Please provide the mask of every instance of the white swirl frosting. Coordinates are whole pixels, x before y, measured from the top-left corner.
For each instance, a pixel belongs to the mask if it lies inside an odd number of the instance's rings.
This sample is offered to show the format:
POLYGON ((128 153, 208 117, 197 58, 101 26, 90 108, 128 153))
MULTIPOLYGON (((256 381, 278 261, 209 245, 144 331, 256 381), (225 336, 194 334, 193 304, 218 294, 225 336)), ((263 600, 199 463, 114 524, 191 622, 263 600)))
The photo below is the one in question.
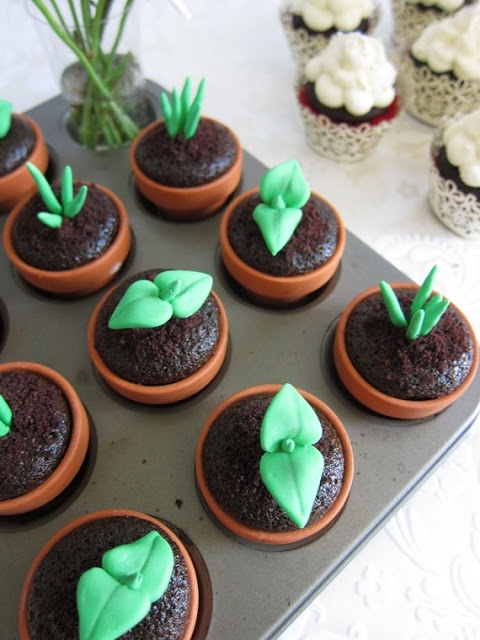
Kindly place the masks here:
POLYGON ((465 0, 407 0, 406 4, 413 5, 420 5, 424 7, 430 8, 434 7, 444 11, 448 13, 456 11, 462 7, 465 3, 465 0))
POLYGON ((333 36, 328 45, 319 56, 311 59, 306 65, 305 72, 307 80, 314 83, 316 96, 320 103, 330 108, 344 108, 354 116, 363 116, 373 108, 384 108, 390 105, 395 97, 395 83, 397 71, 386 55, 385 50, 381 42, 372 37, 355 32, 350 34, 339 33, 333 36))
POLYGON ((458 167, 460 176, 464 183, 472 187, 480 187, 480 109, 475 111, 449 123, 446 127, 443 133, 443 142, 445 146, 447 158, 452 165, 458 167))
POLYGON ((480 80, 480 9, 476 7, 466 7, 451 17, 445 18, 426 27, 411 46, 411 52, 418 61, 426 63, 433 72, 438 73, 452 72, 458 78, 464 80, 480 80))
POLYGON ((305 24, 314 31, 323 32, 332 29, 336 29, 340 31, 352 31, 358 28, 362 20, 370 17, 373 13, 375 8, 375 4, 373 0, 294 0, 292 6, 292 13, 301 16, 305 24))

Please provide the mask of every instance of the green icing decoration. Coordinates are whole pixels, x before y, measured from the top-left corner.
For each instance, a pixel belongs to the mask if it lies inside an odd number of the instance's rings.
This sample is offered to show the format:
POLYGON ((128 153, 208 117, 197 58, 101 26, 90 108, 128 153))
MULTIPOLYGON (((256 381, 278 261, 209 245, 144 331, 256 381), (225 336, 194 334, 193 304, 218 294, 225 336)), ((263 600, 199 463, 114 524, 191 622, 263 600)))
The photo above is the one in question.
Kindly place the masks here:
POLYGON ((210 275, 195 271, 179 270, 167 270, 158 274, 152 282, 148 280, 138 280, 130 285, 114 310, 108 323, 109 329, 154 328, 163 325, 173 316, 179 318, 186 318, 197 312, 205 302, 212 288, 213 279, 210 275))
POLYGON ((11 123, 12 107, 12 103, 4 99, 0 99, 0 139, 4 138, 10 131, 11 123))
POLYGON ((436 264, 431 270, 419 288, 411 304, 407 320, 394 291, 390 285, 383 280, 379 284, 382 296, 387 309, 390 320, 394 326, 402 327, 406 327, 406 334, 409 339, 413 340, 421 336, 427 335, 439 321, 449 305, 449 301, 445 299, 439 294, 431 296, 433 289, 433 284, 437 269, 436 264))
POLYGON ((275 396, 266 411, 261 425, 260 440, 261 447, 265 451, 260 462, 260 474, 264 484, 277 503, 300 529, 305 527, 310 516, 324 469, 324 459, 320 451, 313 446, 322 436, 322 426, 313 408, 293 386, 286 383, 275 396))
POLYGON ((303 215, 301 208, 305 205, 310 197, 310 190, 297 161, 293 159, 276 166, 265 173, 260 184, 260 195, 263 202, 256 207, 253 212, 253 218, 259 227, 267 247, 271 254, 275 256, 290 240, 303 215))
POLYGON ((181 132, 185 139, 190 139, 195 135, 200 119, 201 111, 205 90, 205 79, 201 80, 196 94, 192 102, 191 97, 191 79, 187 76, 180 95, 176 88, 173 89, 170 99, 166 91, 161 93, 160 100, 166 128, 169 135, 175 139, 181 132))
POLYGON ((13 417, 11 409, 2 394, 0 394, 0 437, 7 435, 10 431, 11 426, 13 417))
POLYGON ((76 195, 74 195, 73 186, 73 174, 70 166, 66 165, 62 173, 61 182, 60 202, 56 196, 46 178, 38 168, 33 164, 27 161, 26 165, 36 183, 39 192, 48 210, 37 213, 37 217, 42 223, 51 228, 56 228, 60 227, 65 217, 70 219, 74 217, 80 212, 84 205, 88 191, 87 185, 82 185, 76 195))
POLYGON ((102 560, 102 568, 95 567, 84 572, 80 578, 77 587, 77 606, 79 614, 79 640, 115 640, 134 627, 149 613, 150 605, 163 595, 170 581, 174 566, 174 556, 169 543, 156 531, 152 531, 135 542, 113 548, 104 554, 102 560))

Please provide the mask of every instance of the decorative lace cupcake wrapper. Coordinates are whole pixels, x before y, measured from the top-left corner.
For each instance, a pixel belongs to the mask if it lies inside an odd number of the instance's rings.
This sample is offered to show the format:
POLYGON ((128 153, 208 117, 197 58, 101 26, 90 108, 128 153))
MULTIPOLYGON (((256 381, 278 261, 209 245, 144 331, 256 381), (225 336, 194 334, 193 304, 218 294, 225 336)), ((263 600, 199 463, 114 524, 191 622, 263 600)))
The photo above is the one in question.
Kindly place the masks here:
MULTIPOLYGON (((303 75, 304 69, 307 62, 312 58, 320 54, 326 47, 330 41, 330 37, 320 34, 311 34, 304 29, 294 29, 292 26, 292 20, 291 3, 287 0, 280 9, 280 20, 288 42, 295 63, 300 74, 303 75)), ((380 12, 377 5, 370 19, 370 27, 367 33, 371 34, 379 21, 380 12)))
POLYGON ((425 65, 417 66, 408 55, 402 62, 401 73, 406 100, 406 110, 415 117, 425 123, 437 127, 443 125, 450 119, 466 113, 477 107, 480 102, 480 82, 456 79, 446 74, 435 74, 425 65))
POLYGON ((440 12, 430 9, 419 10, 417 6, 412 4, 406 4, 404 0, 394 0, 392 4, 393 26, 394 24, 393 35, 393 39, 395 43, 400 49, 407 50, 420 34, 424 28, 434 22, 441 20, 446 15, 440 12))
POLYGON ((480 239, 480 203, 474 195, 462 192, 453 181, 443 178, 436 167, 431 165, 429 175, 429 202, 435 216, 449 229, 461 237, 469 239, 480 239))
POLYGON ((332 160, 351 163, 360 161, 378 144, 387 131, 391 128, 393 121, 385 121, 373 126, 367 122, 354 127, 344 123, 336 123, 323 115, 316 115, 308 108, 300 105, 301 116, 304 124, 306 139, 310 147, 319 154, 332 160))

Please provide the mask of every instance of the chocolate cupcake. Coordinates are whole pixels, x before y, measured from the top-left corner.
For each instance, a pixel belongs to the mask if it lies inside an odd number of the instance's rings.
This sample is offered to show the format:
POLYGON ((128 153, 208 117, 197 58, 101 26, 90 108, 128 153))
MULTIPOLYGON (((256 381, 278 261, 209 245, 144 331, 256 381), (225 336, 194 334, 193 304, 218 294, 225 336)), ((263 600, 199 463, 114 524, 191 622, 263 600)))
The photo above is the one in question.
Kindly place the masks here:
POLYGON ((480 7, 474 6, 461 9, 451 17, 432 24, 425 28, 412 44, 403 58, 401 69, 402 82, 405 88, 406 110, 416 118, 425 123, 436 127, 445 125, 452 118, 467 113, 478 106, 480 99, 480 52, 477 45, 480 35, 480 7))
POLYGON ((395 67, 387 58, 383 45, 375 38, 358 33, 334 35, 323 52, 308 62, 305 69, 305 79, 299 89, 298 97, 300 112, 303 121, 307 143, 319 154, 337 161, 352 162, 362 160, 379 142, 392 125, 399 111, 399 100, 395 85, 397 74, 395 67))
POLYGON ((208 384, 219 371, 225 359, 228 340, 228 322, 222 303, 211 289, 213 280, 208 274, 190 271, 172 270, 148 270, 131 276, 102 298, 91 316, 89 327, 89 349, 94 365, 102 378, 118 392, 128 398, 141 402, 157 404, 176 402, 196 393, 208 384))
POLYGON ((461 237, 469 239, 480 238, 480 146, 478 136, 480 124, 480 109, 454 120, 436 132, 432 143, 429 176, 429 201, 434 215, 448 228, 461 237))
POLYGON ((298 303, 327 283, 333 275, 342 256, 345 242, 345 230, 339 214, 327 201, 317 194, 311 194, 297 161, 291 160, 271 169, 263 177, 259 188, 250 190, 238 196, 227 207, 222 217, 220 228, 220 243, 222 258, 227 271, 256 303, 277 306, 285 306, 298 303))
POLYGON ((315 397, 286 384, 254 387, 235 394, 220 405, 207 420, 200 435, 196 450, 195 469, 197 488, 205 508, 216 524, 241 542, 253 546, 273 550, 282 550, 307 544, 321 535, 335 522, 343 509, 349 493, 353 475, 353 455, 348 437, 340 421, 331 410, 315 397))
POLYGON ((35 559, 26 578, 21 596, 19 623, 21 640, 43 640, 47 637, 65 640, 79 637, 79 628, 86 634, 94 619, 97 628, 110 629, 109 637, 120 637, 126 640, 156 640, 169 637, 173 640, 189 640, 195 632, 199 606, 199 587, 195 567, 186 548, 172 529, 160 521, 142 513, 124 510, 112 510, 92 513, 69 523, 48 542, 35 559))

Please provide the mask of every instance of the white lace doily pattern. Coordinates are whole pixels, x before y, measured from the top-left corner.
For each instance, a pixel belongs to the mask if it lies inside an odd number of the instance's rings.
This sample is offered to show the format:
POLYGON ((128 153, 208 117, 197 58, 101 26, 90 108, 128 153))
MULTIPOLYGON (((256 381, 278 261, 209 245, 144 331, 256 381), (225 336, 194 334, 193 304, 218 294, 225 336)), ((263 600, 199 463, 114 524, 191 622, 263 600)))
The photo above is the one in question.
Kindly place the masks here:
POLYGON ((306 141, 313 150, 324 157, 340 162, 348 162, 353 163, 362 160, 380 141, 385 134, 392 126, 393 120, 383 121, 373 126, 367 122, 353 127, 345 123, 335 123, 323 114, 315 114, 307 107, 299 105, 305 131, 306 141))
POLYGON ((436 167, 432 164, 429 174, 429 190, 428 197, 433 213, 445 226, 458 235, 466 239, 480 239, 480 201, 472 194, 466 194, 459 189, 454 181, 443 178, 436 167))
POLYGON ((437 10, 429 8, 425 8, 419 9, 417 5, 411 4, 407 4, 405 0, 392 0, 393 30, 393 40, 398 47, 403 50, 407 50, 425 27, 434 22, 436 22, 443 18, 446 14, 437 10))
POLYGON ((438 127, 444 124, 451 118, 468 112, 480 104, 480 82, 463 80, 454 77, 449 74, 435 74, 426 64, 416 65, 410 56, 406 55, 402 60, 400 73, 402 85, 405 93, 406 109, 412 116, 427 124, 438 127))

